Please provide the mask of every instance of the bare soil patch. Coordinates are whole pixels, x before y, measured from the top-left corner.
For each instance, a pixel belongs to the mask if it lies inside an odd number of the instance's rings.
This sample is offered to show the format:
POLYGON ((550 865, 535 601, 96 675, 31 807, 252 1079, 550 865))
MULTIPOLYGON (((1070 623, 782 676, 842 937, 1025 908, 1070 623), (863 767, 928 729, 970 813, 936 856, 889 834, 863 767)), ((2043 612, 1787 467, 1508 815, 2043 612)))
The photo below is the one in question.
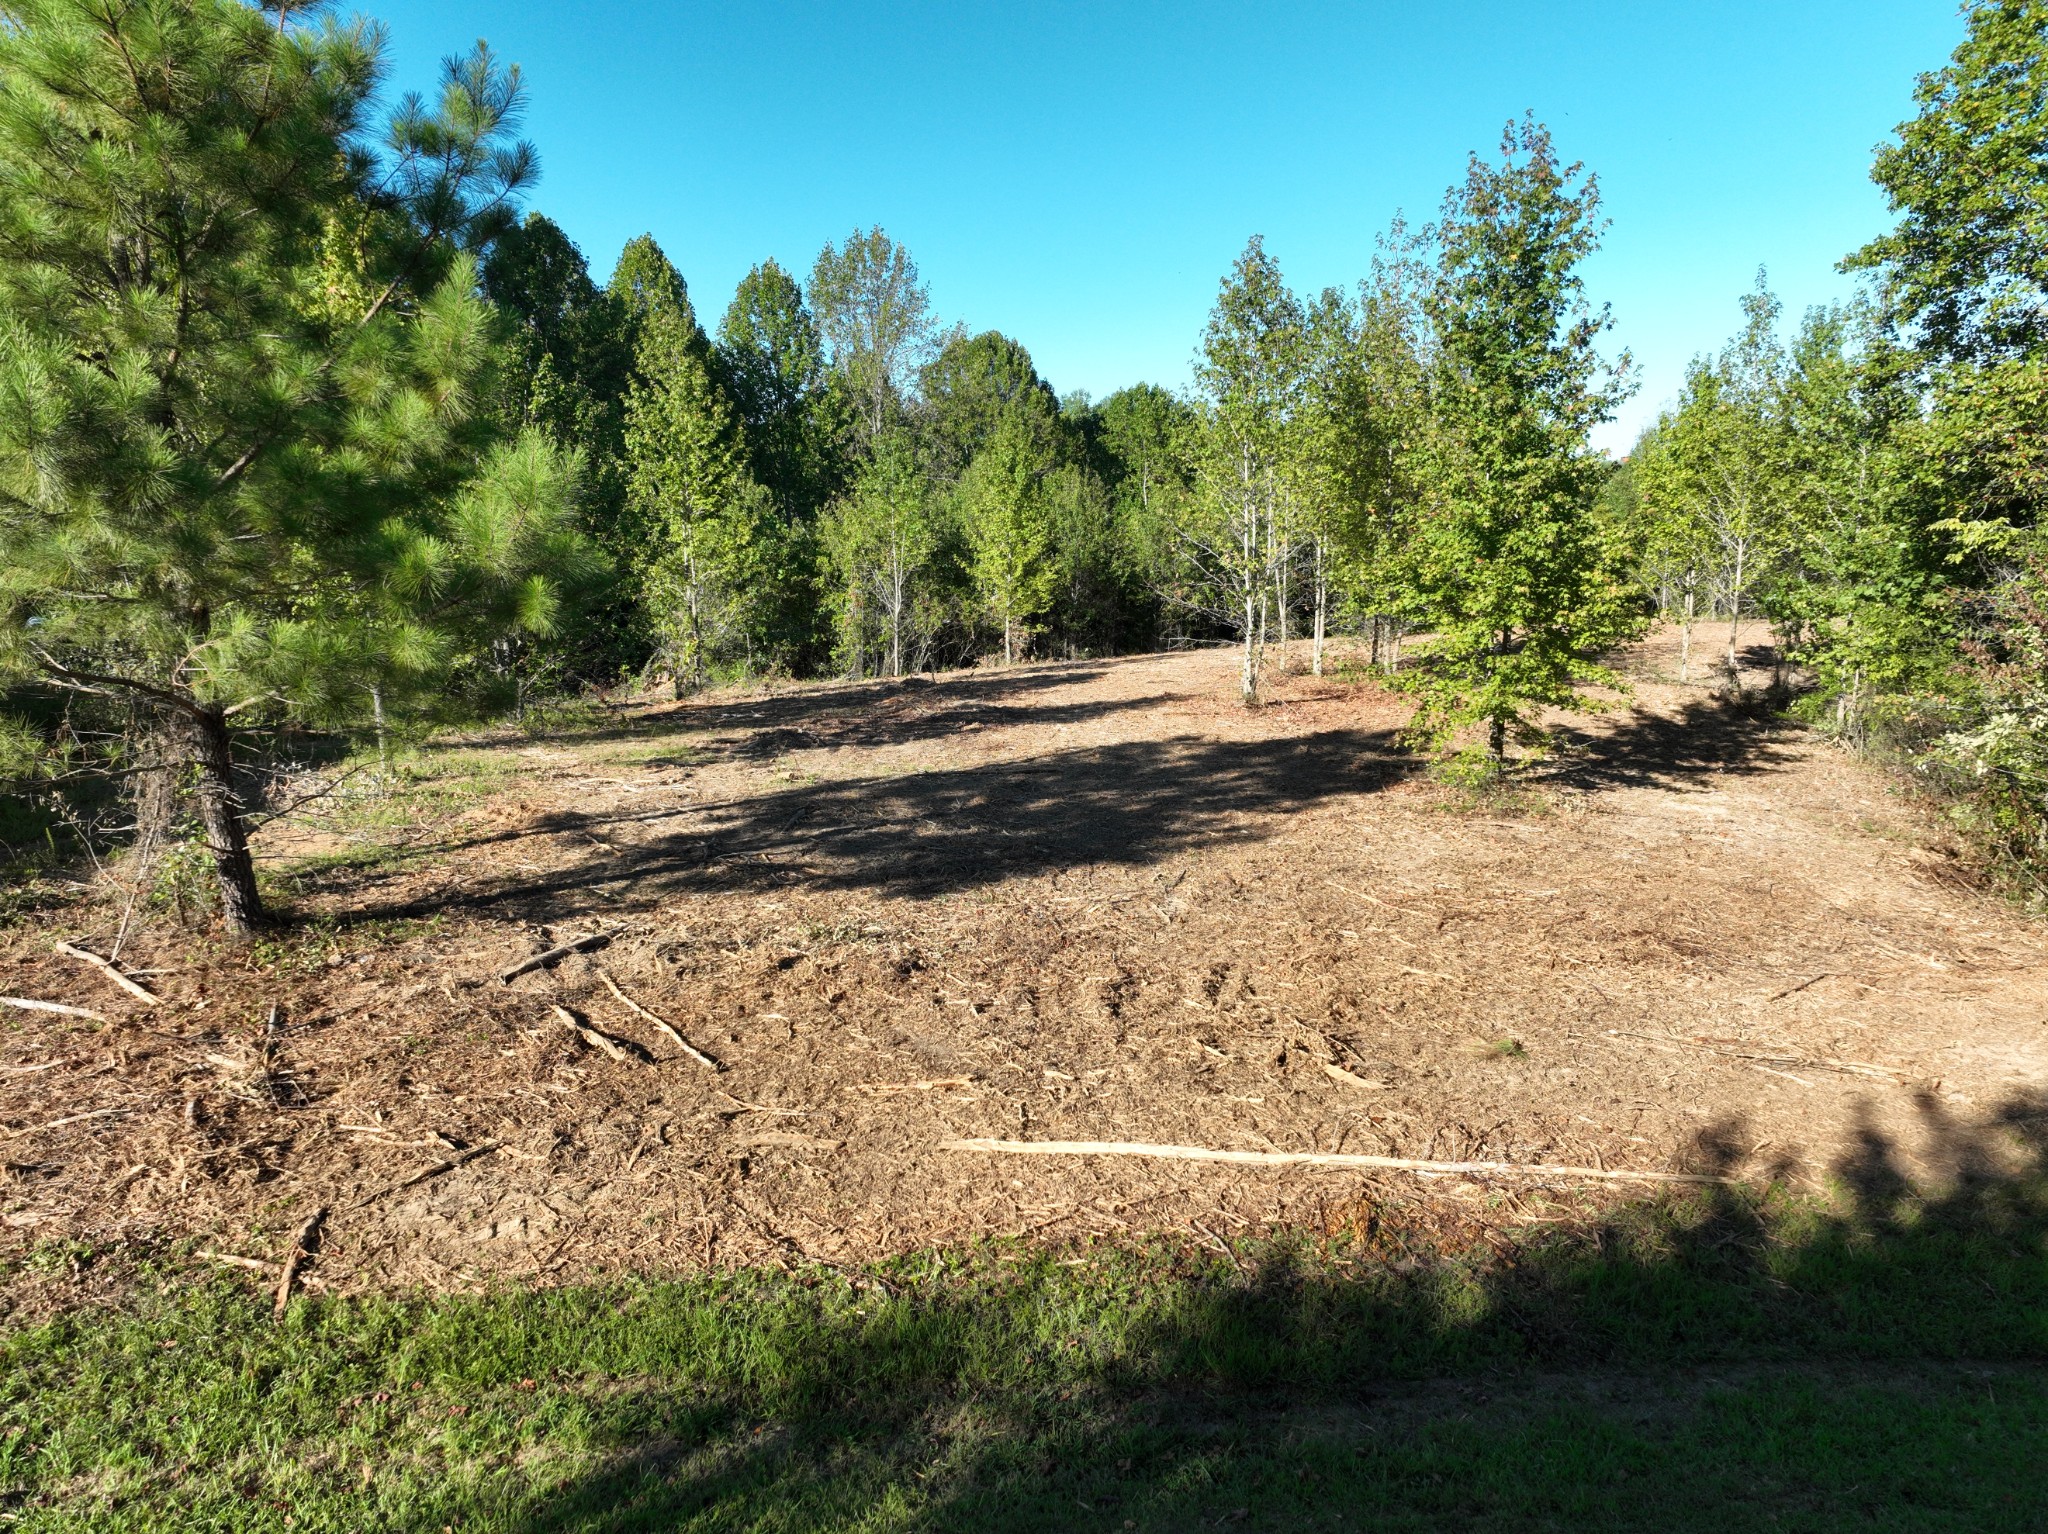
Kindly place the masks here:
POLYGON ((268 866, 293 880, 305 925, 244 954, 156 922, 129 934, 122 958, 164 1001, 152 1009, 51 944, 107 950, 120 910, 84 903, 0 933, 0 992, 91 1008, 107 1020, 7 1010, 0 1017, 0 1251, 46 1240, 199 1240, 204 1249, 274 1260, 310 1208, 330 1208, 311 1276, 340 1288, 813 1259, 834 1264, 993 1235, 1050 1239, 1172 1231, 1206 1242, 1284 1223, 1368 1232, 1389 1203, 1477 1223, 1552 1220, 1588 1195, 1571 1185, 938 1152, 950 1138, 1090 1139, 1730 1173, 1811 1181, 1896 1154, 1926 1176, 1967 1175, 2004 1155, 2001 1124, 2038 1113, 2048 1054, 2048 942, 2040 928, 1958 878, 1935 825, 1869 769, 1793 728, 1668 681, 1676 649, 1664 637, 1636 652, 1633 708, 1583 727, 1580 748, 1513 804, 1478 808, 1418 775, 1396 742, 1408 705, 1370 680, 1281 676, 1263 708, 1235 706, 1231 656, 1201 653, 979 672, 888 685, 791 687, 640 707, 542 743, 501 735, 444 749, 446 782, 385 825, 281 823, 258 838, 268 866), (601 931, 608 942, 502 983, 501 971, 564 940, 601 931), (692 1061, 649 1013, 722 1067, 692 1061))

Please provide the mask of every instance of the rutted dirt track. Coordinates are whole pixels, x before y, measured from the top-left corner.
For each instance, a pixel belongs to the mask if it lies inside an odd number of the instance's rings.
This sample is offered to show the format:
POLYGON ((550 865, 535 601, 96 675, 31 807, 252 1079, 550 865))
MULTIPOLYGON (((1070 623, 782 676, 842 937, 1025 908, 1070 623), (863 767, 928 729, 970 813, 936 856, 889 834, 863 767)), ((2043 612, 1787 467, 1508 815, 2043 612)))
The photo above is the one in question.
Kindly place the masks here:
MULTIPOLYGON (((983 672, 896 685, 812 687, 634 708, 558 743, 488 743, 521 771, 399 836, 381 860, 309 876, 303 905, 334 923, 250 960, 161 924, 130 935, 123 955, 165 999, 150 1009, 49 948, 61 936, 107 950, 120 908, 81 907, 0 935, 0 992, 92 1007, 107 1023, 13 1011, 0 1016, 1 1248, 42 1239, 203 1236, 213 1249, 270 1257, 308 1209, 331 1208, 315 1276, 339 1287, 815 1258, 835 1263, 975 1236, 1181 1231, 1209 1238, 1284 1221, 1351 1224, 1386 1199, 1534 1220, 1570 1185, 940 1152, 951 1137, 1121 1140, 1819 1178, 1887 1138, 1935 1175, 2001 1151, 2000 1117, 2039 1113, 2048 1060, 2048 943, 2041 928, 1956 879, 1925 818, 1839 752, 1653 676, 1669 654, 1641 652, 1635 712, 1601 722, 1528 811, 1471 810, 1415 773, 1393 740, 1407 706, 1369 682, 1283 676, 1256 712, 1232 703, 1232 656, 1207 653, 983 672), (610 944, 503 983, 498 972, 554 943, 602 930, 610 944), (605 978, 724 1067, 705 1070, 604 983, 605 978), (620 1059, 560 1024, 556 1005, 631 1048, 620 1059)), ((303 821, 263 839, 275 867, 348 842, 303 821)))

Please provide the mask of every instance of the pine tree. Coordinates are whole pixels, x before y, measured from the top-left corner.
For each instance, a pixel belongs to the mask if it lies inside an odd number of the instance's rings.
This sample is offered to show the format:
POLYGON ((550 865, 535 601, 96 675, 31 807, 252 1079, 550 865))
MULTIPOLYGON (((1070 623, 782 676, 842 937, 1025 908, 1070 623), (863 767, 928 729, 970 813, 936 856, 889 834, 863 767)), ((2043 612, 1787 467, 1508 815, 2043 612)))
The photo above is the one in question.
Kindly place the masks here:
POLYGON ((626 402, 625 446, 628 468, 628 502, 647 538, 642 578, 643 598, 679 695, 705 682, 711 648, 727 624, 728 610, 739 588, 733 574, 747 559, 750 519, 742 514, 750 481, 740 421, 714 375, 709 342, 695 321, 684 284, 650 237, 631 243, 612 282, 638 321, 633 380, 626 402))
POLYGON ((479 51, 448 64, 436 107, 404 101, 369 149, 382 34, 364 22, 310 24, 227 0, 112 7, 76 0, 10 3, 0 45, 0 669, 61 687, 130 699, 154 712, 195 770, 197 809, 218 870, 225 925, 242 934, 263 920, 234 764, 239 730, 287 714, 332 722, 437 696, 457 659, 504 635, 547 631, 592 559, 569 520, 578 462, 533 434, 508 438, 489 409, 501 344, 470 255, 504 229, 512 201, 535 172, 531 152, 506 138, 520 107, 519 77, 479 51))
POLYGON ((1465 182, 1448 194, 1437 235, 1440 261, 1426 301, 1435 347, 1431 425, 1421 443, 1418 470, 1427 500, 1408 551, 1408 578, 1435 639, 1412 681, 1422 700, 1412 729, 1418 738, 1444 746, 1462 725, 1483 727, 1486 771, 1503 770, 1510 740, 1539 745, 1547 736, 1535 715, 1540 708, 1584 706, 1580 685, 1621 682, 1598 656, 1638 627, 1629 596, 1600 537, 1592 506, 1607 470, 1588 445, 1588 434, 1626 394, 1619 374, 1607 370, 1594 347, 1607 313, 1587 309, 1577 268, 1599 243, 1597 183, 1579 167, 1559 165, 1547 129, 1530 120, 1507 127, 1498 166, 1472 156, 1465 182))

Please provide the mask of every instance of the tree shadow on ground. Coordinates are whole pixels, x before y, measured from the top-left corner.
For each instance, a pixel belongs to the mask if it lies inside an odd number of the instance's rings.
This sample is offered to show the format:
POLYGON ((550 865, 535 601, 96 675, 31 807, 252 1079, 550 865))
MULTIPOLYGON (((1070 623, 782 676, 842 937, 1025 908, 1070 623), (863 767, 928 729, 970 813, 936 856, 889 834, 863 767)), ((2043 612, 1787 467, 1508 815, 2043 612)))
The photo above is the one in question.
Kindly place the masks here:
POLYGON ((1791 761, 1802 728, 1776 715, 1754 713, 1717 698, 1686 701, 1672 715, 1636 709, 1609 730, 1595 731, 1568 728, 1560 731, 1561 751, 1543 776, 1560 786, 1590 791, 1619 788, 1661 788, 1678 791, 1710 784, 1727 776, 1747 776, 1774 770, 1791 761))
POLYGON ((655 705, 608 706, 612 713, 603 723, 563 729, 555 737, 574 744, 656 740, 681 734, 715 737, 709 744, 694 738, 688 744, 698 760, 704 752, 755 757, 814 747, 891 745, 949 734, 969 724, 1063 722, 1068 715, 1081 719, 1161 702, 1159 695, 1054 707, 1043 715, 1032 702, 1046 693, 1096 682, 1106 673, 1104 664, 1075 664, 805 686, 743 698, 655 705), (750 742, 766 739, 773 747, 755 747, 750 742), (737 732, 731 740, 719 740, 720 732, 737 732))
MULTIPOLYGON (((970 1529, 1306 1527, 1340 1510, 1375 1527, 1719 1528, 1730 1497, 1761 1525, 1789 1511, 1802 1529, 1874 1526, 1814 1516, 1830 1495, 1877 1514, 1918 1505, 1940 1517, 1875 1519, 1881 1528, 2027 1527, 2009 1489, 1973 1487, 1951 1457, 1978 1455, 1976 1427, 1918 1464, 1911 1413, 1947 1409, 1911 1371, 1966 1362, 2033 1365, 2048 1357, 2048 1094, 2028 1094, 1975 1125, 1956 1122, 1925 1098, 1920 1113, 1947 1177, 1937 1188, 1915 1185, 1893 1144, 1872 1129, 1837 1169, 1841 1196, 1828 1208, 1732 1187, 1629 1206, 1504 1254, 1406 1245, 1392 1214, 1361 1199, 1348 1249, 1276 1242, 1154 1276, 1100 1258, 1090 1281, 1047 1261, 975 1283, 929 1282, 795 1320, 783 1312, 745 1319, 790 1326, 791 1344, 759 1355, 759 1390, 707 1389, 695 1360, 680 1354, 672 1378, 642 1377, 608 1399, 590 1426, 606 1467, 526 1502, 505 1524, 527 1534, 611 1534, 676 1527, 970 1529), (1474 1419, 1469 1392, 1416 1426, 1417 1384, 1451 1376, 1523 1393, 1513 1420, 1474 1419), (1660 1404, 1632 1426, 1572 1406, 1573 1381, 1618 1378, 1660 1404), (1737 1462, 1711 1465, 1697 1435, 1712 1430, 1749 1446, 1737 1462), (1847 1395, 1907 1379, 1845 1427, 1847 1395), (1779 1412, 1785 1421, 1713 1423, 1714 1399, 1730 1414, 1779 1412), (1322 1422, 1329 1452, 1301 1448, 1302 1422, 1322 1422), (1746 1377, 1763 1393, 1726 1395, 1746 1377), (1901 1443, 1879 1442, 1897 1416, 1901 1443)), ((1730 1167, 1746 1137, 1735 1122, 1702 1139, 1702 1169, 1730 1167)), ((659 1288, 640 1292, 643 1325, 658 1325, 659 1288)))
MULTIPOLYGON (((1147 866, 1206 847, 1271 835, 1273 815, 1295 812, 1330 798, 1381 789, 1417 768, 1390 731, 1339 730, 1273 740, 1222 742, 1192 737, 1121 743, 976 766, 802 786, 719 805, 600 815, 557 814, 533 829, 545 832, 599 832, 682 824, 630 842, 622 836, 544 874, 483 885, 402 905, 358 907, 350 919, 378 919, 444 909, 523 906, 555 911, 554 897, 598 884, 624 884, 625 909, 642 909, 684 892, 806 886, 928 897, 1077 865, 1147 866)), ((352 880, 355 890, 372 890, 387 874, 352 880)), ((470 841, 421 850, 440 854, 478 844, 470 841)))

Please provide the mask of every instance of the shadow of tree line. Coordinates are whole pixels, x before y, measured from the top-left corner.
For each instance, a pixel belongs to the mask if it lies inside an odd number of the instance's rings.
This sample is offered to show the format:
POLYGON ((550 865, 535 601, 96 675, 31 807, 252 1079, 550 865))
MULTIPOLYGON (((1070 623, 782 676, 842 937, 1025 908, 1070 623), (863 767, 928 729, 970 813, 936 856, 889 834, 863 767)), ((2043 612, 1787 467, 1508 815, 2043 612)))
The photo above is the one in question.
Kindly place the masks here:
MULTIPOLYGON (((679 894, 806 886, 930 898, 1078 865, 1150 866, 1224 843, 1265 839, 1284 828, 1285 816, 1333 799, 1378 792, 1422 770, 1393 729, 1338 729, 1247 742, 1189 736, 1077 748, 1026 758, 807 784, 716 805, 549 814, 530 826, 414 848, 408 863, 539 834, 589 833, 572 859, 542 873, 478 869, 462 890, 381 903, 375 893, 401 871, 336 872, 325 883, 358 896, 355 920, 421 915, 444 909, 499 909, 541 919, 560 916, 560 901, 594 885, 617 886, 622 910, 647 909, 679 894), (595 839, 637 827, 631 838, 595 839)), ((1678 789, 1775 769, 1789 757, 1784 728, 1709 702, 1691 706, 1676 718, 1638 713, 1610 732, 1578 742, 1552 776, 1589 792, 1638 785, 1678 789)), ((1059 707, 1044 717, 1069 722, 1135 703, 1059 707)), ((896 727, 880 720, 867 727, 879 741, 896 727)))
MULTIPOLYGON (((557 899, 596 884, 624 884, 622 909, 646 908, 681 893, 782 887, 791 883, 919 896, 955 892, 1076 864, 1151 865, 1204 847, 1271 834, 1270 818, 1343 795, 1377 790, 1415 770, 1388 731, 1340 730, 1273 740, 1227 743, 1191 737, 1080 748, 1025 759, 802 785, 713 806, 549 815, 527 829, 417 848, 415 856, 441 856, 524 835, 683 824, 634 839, 584 846, 570 862, 531 877, 513 876, 402 904, 358 907, 357 920, 487 906, 558 913, 557 899)), ((350 889, 368 894, 398 875, 391 871, 347 880, 350 889)))
MULTIPOLYGON (((1277 1240, 1220 1257, 1152 1250, 1095 1251, 1079 1269, 1044 1257, 921 1279, 915 1258, 893 1268, 894 1291, 851 1295, 837 1276, 728 1287, 707 1300, 706 1281, 625 1286, 582 1302, 647 1337, 695 1338, 652 1367, 629 1348, 562 1358, 563 1370, 638 1373, 604 1398, 589 1426, 603 1468, 505 1505, 503 1526, 534 1534, 678 1528, 1177 1529, 1248 1517, 1252 1527, 1298 1528, 1333 1504, 1415 1518, 1414 1527, 1491 1526, 1506 1497, 1539 1527, 1710 1527, 1703 1469, 1629 1482, 1627 1465, 1685 1449, 1652 1441, 1606 1480, 1583 1448, 1606 1430, 1560 1399, 1556 1416, 1499 1428, 1459 1427, 1450 1447, 1419 1451, 1399 1433, 1404 1383, 1460 1377, 1500 1383, 1556 1371, 1650 1373, 1753 1367, 1763 1370, 2048 1359, 2048 1093, 2033 1092, 1975 1124, 1956 1121, 1929 1098, 1919 1104, 1938 1182, 1916 1185, 1893 1143, 1872 1127, 1836 1169, 1839 1192, 1829 1205, 1737 1186, 1622 1206, 1511 1248, 1434 1249, 1383 1208, 1351 1244, 1277 1240), (1316 1485, 1238 1454, 1276 1410, 1321 1404, 1347 1414, 1316 1485), (1502 1492, 1479 1471, 1507 1433, 1527 1483, 1502 1492), (1266 1500, 1256 1513, 1217 1500, 1225 1483, 1266 1500)), ((1783 1449, 1785 1490, 1795 1504, 1827 1481, 1826 1432, 1783 1449)), ((1903 1466, 1890 1491, 1848 1488, 1867 1501, 1968 1498, 1967 1478, 1932 1486, 1903 1466)), ((1705 1142, 1708 1167, 1733 1168, 1744 1126, 1730 1121, 1705 1142)), ((1886 1527, 2025 1527, 2025 1523, 1903 1522, 1886 1527)), ((1726 1466, 1731 1484, 1760 1467, 1726 1466)), ((508 1308, 551 1302, 504 1296, 508 1308)))

